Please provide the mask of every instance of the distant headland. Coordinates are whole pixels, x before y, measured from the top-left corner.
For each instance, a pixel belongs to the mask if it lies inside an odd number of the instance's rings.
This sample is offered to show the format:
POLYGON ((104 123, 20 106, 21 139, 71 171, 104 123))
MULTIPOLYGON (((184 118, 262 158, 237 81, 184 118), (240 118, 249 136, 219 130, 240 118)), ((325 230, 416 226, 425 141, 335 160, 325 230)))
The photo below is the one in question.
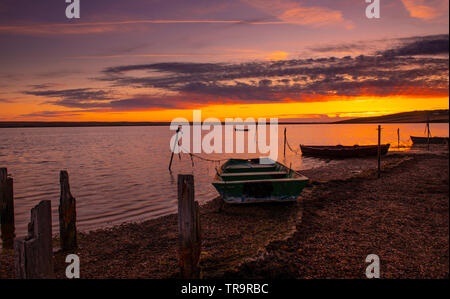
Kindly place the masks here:
MULTIPOLYGON (((280 120, 279 125, 312 124, 355 124, 378 123, 425 123, 428 121, 431 123, 449 123, 449 109, 446 110, 438 110, 416 111, 399 113, 374 117, 366 117, 349 119, 335 122, 316 122, 286 121, 280 120)), ((104 127, 127 126, 169 126, 171 122, 94 122, 96 121, 78 122, 50 121, 49 122, 41 121, 0 121, 0 128, 27 128, 38 127, 104 127)))

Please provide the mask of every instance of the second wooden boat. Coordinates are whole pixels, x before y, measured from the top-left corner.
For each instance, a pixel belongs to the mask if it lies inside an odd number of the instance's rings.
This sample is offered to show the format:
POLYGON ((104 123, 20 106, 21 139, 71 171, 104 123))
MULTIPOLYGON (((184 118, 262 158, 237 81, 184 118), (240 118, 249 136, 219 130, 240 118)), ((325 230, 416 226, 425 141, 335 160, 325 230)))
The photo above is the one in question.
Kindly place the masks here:
POLYGON ((447 137, 424 137, 410 136, 413 143, 414 144, 446 144, 449 142, 449 138, 447 137))
POLYGON ((426 129, 427 136, 425 137, 411 136, 410 137, 414 145, 421 144, 448 144, 449 142, 449 137, 432 137, 430 127, 430 123, 428 118, 426 125, 426 129))
MULTIPOLYGON (((334 146, 314 146, 300 145, 301 151, 304 156, 308 156, 326 158, 351 158, 355 157, 376 156, 378 153, 378 145, 371 145, 361 146, 357 145, 351 146, 344 146, 340 145, 334 146)), ((381 145, 381 154, 384 155, 389 151, 390 144, 381 145)))
POLYGON ((297 199, 308 182, 308 178, 289 168, 277 162, 269 160, 262 164, 260 159, 253 159, 249 160, 241 159, 230 159, 221 166, 216 175, 213 185, 226 203, 240 203, 279 202, 295 201, 297 199))

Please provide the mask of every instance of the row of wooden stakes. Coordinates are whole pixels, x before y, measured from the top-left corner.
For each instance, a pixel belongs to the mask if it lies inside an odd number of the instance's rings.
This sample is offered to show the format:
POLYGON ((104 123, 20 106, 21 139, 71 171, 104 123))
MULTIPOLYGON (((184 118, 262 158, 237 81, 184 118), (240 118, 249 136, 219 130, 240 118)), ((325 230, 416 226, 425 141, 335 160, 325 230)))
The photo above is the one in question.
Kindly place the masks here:
MULTIPOLYGON (((15 253, 15 269, 17 278, 54 278, 53 265, 52 220, 51 209, 51 200, 46 200, 42 201, 31 210, 31 220, 28 226, 28 233, 26 237, 19 238, 15 238, 14 202, 13 179, 8 174, 6 168, 0 168, 0 212, 1 236, 3 249, 14 249, 15 253)), ((67 252, 76 250, 77 246, 76 213, 76 202, 70 191, 69 178, 67 171, 60 171, 60 183, 61 189, 59 210, 60 242, 61 250, 67 252)))
MULTIPOLYGON (((16 278, 28 279, 45 278, 54 278, 52 228, 51 200, 43 200, 38 205, 31 209, 31 220, 28 226, 28 236, 21 238, 15 238, 13 179, 8 174, 6 168, 0 168, 0 219, 2 244, 4 249, 14 249, 16 278)), ((200 278, 200 269, 198 265, 201 251, 201 236, 199 212, 199 207, 194 194, 194 175, 180 175, 178 177, 178 206, 179 240, 178 257, 180 268, 180 273, 183 278, 200 278)), ((76 211, 76 201, 70 192, 69 177, 67 171, 60 171, 60 185, 61 189, 59 207, 60 245, 63 252, 75 252, 77 248, 76 211)))

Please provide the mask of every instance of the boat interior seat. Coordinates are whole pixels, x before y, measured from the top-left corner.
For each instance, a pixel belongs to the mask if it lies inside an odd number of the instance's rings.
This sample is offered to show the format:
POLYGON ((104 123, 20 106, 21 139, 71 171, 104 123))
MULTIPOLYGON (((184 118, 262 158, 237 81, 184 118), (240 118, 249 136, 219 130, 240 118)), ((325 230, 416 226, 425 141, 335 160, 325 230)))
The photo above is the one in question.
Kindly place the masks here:
POLYGON ((258 172, 240 173, 222 173, 221 176, 224 177, 243 176, 259 176, 266 175, 264 176, 271 175, 271 176, 278 175, 286 175, 289 173, 286 171, 275 171, 271 172, 258 172))
POLYGON ((256 172, 254 173, 260 172, 275 171, 278 169, 276 165, 258 165, 247 164, 243 165, 232 165, 223 170, 224 173, 245 173, 256 172))
POLYGON ((226 168, 231 169, 250 169, 267 168, 274 168, 277 166, 274 164, 240 164, 238 165, 231 165, 226 168))

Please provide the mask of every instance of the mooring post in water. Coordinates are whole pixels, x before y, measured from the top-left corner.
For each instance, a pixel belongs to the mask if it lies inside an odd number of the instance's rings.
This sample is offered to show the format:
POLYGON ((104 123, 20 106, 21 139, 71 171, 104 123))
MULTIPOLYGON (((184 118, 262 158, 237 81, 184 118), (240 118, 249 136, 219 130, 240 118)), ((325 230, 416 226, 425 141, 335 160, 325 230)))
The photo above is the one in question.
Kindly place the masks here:
POLYGON ((381 172, 381 125, 378 125, 378 151, 377 155, 378 159, 378 169, 377 173, 379 179, 380 178, 381 172))
POLYGON ((15 235, 14 204, 13 197, 13 179, 8 177, 7 170, 6 168, 0 168, 0 219, 2 246, 5 249, 12 249, 13 247, 15 235))
POLYGON ((177 144, 178 144, 178 135, 181 130, 181 126, 179 126, 176 132, 175 143, 174 141, 173 149, 171 155, 169 166, 169 171, 171 171, 171 167, 173 159, 173 158, 177 144))
POLYGON ((193 175, 178 175, 178 214, 179 236, 179 257, 180 271, 183 278, 193 279, 200 278, 200 270, 198 265, 201 251, 201 237, 200 228, 199 207, 194 198, 194 179, 193 175))
POLYGON ((77 248, 77 241, 76 218, 76 200, 72 195, 70 191, 69 176, 67 171, 60 171, 60 196, 59 215, 60 233, 60 237, 61 249, 64 251, 69 251, 77 248))
POLYGON ((287 128, 285 128, 284 131, 284 158, 286 155, 286 149, 287 135, 287 131, 286 133, 287 128))
POLYGON ((400 131, 399 127, 397 131, 398 139, 398 148, 400 148, 400 131))
POLYGON ((53 261, 52 232, 51 201, 46 200, 41 202, 31 210, 31 221, 28 226, 28 236, 24 238, 16 239, 14 243, 15 255, 15 262, 16 278, 23 279, 37 279, 54 278, 53 261))

